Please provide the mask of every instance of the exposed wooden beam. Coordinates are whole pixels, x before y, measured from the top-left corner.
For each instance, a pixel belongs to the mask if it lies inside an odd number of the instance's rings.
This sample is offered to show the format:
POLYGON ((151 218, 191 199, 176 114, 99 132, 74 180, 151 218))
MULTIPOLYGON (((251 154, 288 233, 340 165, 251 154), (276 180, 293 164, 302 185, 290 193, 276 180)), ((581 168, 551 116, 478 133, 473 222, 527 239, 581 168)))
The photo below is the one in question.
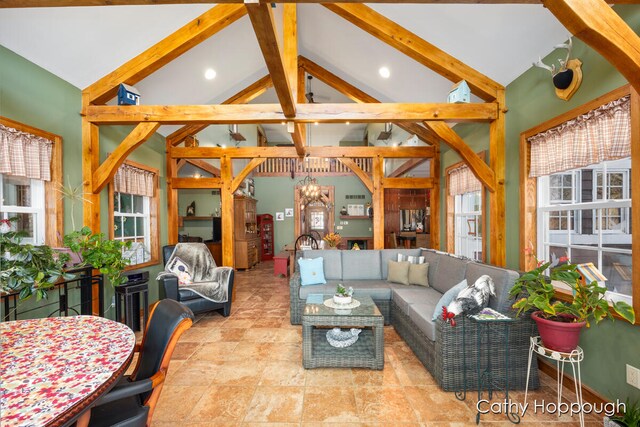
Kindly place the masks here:
POLYGON ((148 140, 155 132, 159 128, 160 124, 156 122, 139 123, 133 130, 116 148, 109 156, 93 173, 93 193, 99 193, 112 180, 120 166, 126 160, 127 156, 139 146, 148 140))
POLYGON ((388 178, 386 177, 381 179, 381 185, 385 188, 414 189, 422 189, 433 188, 433 178, 388 178))
POLYGON ((440 49, 364 4, 328 3, 322 3, 325 7, 377 38, 448 79, 456 83, 462 80, 466 80, 473 93, 487 101, 495 101, 498 91, 504 87, 440 49))
POLYGON ((425 122, 424 124, 437 134, 468 164, 470 169, 485 187, 491 192, 496 191, 495 175, 493 171, 464 141, 456 132, 444 123, 436 122, 425 122))
POLYGON ((246 14, 246 10, 243 5, 227 4, 225 5, 218 5, 209 10, 170 35, 89 86, 83 92, 88 102, 99 104, 104 103, 115 96, 119 83, 133 85, 140 81, 209 37, 228 26, 246 14))
POLYGON ((370 176, 361 169, 352 158, 338 158, 338 162, 339 161, 350 169, 362 182, 369 191, 369 192, 373 193, 373 182, 370 176))
MULTIPOLYGON (((174 159, 181 158, 203 159, 210 158, 221 158, 221 157, 250 159, 255 158, 294 158, 299 157, 294 147, 243 147, 231 148, 209 147, 173 147, 168 155, 174 159)), ((379 156, 385 158, 418 158, 432 157, 434 153, 434 148, 429 146, 401 147, 334 147, 308 147, 307 151, 311 157, 338 158, 373 158, 379 156)))
MULTIPOLYGON (((505 175, 506 162, 505 157, 505 121, 503 108, 500 109, 499 117, 490 124, 489 135, 489 156, 490 160, 489 164, 495 175, 495 190, 489 194, 489 215, 490 219, 489 250, 490 260, 491 264, 502 267, 506 266, 506 208, 505 175)), ((503 90, 498 95, 498 101, 501 106, 505 105, 505 95, 503 90)))
POLYGON ((429 191, 430 199, 430 220, 431 248, 440 249, 440 238, 441 234, 440 217, 440 190, 441 186, 440 175, 441 170, 440 159, 440 147, 436 145, 434 155, 430 162, 431 169, 430 174, 433 180, 433 188, 429 191))
POLYGON ((234 197, 231 188, 233 180, 233 169, 232 160, 226 156, 220 158, 221 180, 223 184, 221 191, 221 208, 224 213, 221 220, 222 236, 222 261, 224 266, 235 267, 234 219, 234 197))
MULTIPOLYGON (((298 104, 296 118, 292 120, 298 123, 342 123, 348 121, 356 123, 399 121, 413 122, 425 120, 455 122, 485 122, 494 120, 497 115, 497 106, 493 103, 450 104, 446 103, 425 104, 404 103, 344 104, 298 104)), ((280 123, 287 120, 279 104, 248 104, 244 105, 179 105, 163 106, 145 105, 131 106, 91 105, 86 108, 86 116, 89 121, 96 124, 135 124, 146 121, 155 121, 165 124, 207 123, 212 124, 247 123, 280 123)))
POLYGON ((372 202, 372 206, 374 214, 372 222, 374 249, 384 249, 385 232, 384 227, 385 222, 384 217, 384 188, 382 185, 382 180, 384 176, 384 158, 380 156, 372 159, 372 179, 373 183, 372 202))
MULTIPOLYGON (((283 17, 283 31, 284 43, 283 58, 285 70, 289 83, 289 88, 291 92, 291 97, 294 101, 298 98, 297 94, 299 89, 298 80, 298 51, 297 28, 297 4, 284 4, 283 17)), ((296 122, 292 135, 292 139, 297 152, 302 157, 305 153, 306 137, 305 126, 296 122)))
MULTIPOLYGON (((637 183, 631 186, 631 198, 633 203, 640 200, 640 169, 640 120, 638 120, 636 114, 640 114, 640 95, 638 90, 632 87, 630 93, 631 110, 632 114, 631 127, 631 159, 632 163, 631 168, 631 182, 637 183)), ((632 215, 632 227, 635 231, 632 235, 632 251, 637 254, 640 250, 640 233, 636 230, 640 230, 640 215, 632 215)), ((640 313, 640 293, 637 286, 635 285, 632 296, 632 302, 635 313, 640 313)), ((636 262, 632 262, 632 283, 640 283, 640 265, 636 262)), ((635 323, 638 324, 638 319, 635 323)))
POLYGON ((419 165, 425 162, 428 159, 410 159, 405 162, 393 171, 388 177, 400 177, 404 174, 408 172, 419 165))
POLYGON ((196 159, 180 159, 180 161, 178 162, 176 170, 179 171, 182 167, 188 163, 201 169, 211 174, 215 177, 220 177, 221 175, 220 169, 205 161, 196 159))
MULTIPOLYGON (((0 0, 0 8, 17 8, 54 7, 105 6, 128 5, 151 5, 174 4, 209 4, 211 0, 0 0)), ((541 4, 543 0, 394 0, 394 3, 419 4, 541 4)), ((269 2, 278 3, 321 3, 326 0, 275 0, 269 2)), ((344 0, 343 3, 389 3, 389 0, 344 0)), ((639 4, 640 0, 606 0, 612 4, 639 4)), ((215 3, 243 3, 244 0, 220 0, 215 3)))
POLYGON ((175 177, 177 177, 177 166, 182 162, 187 162, 183 159, 180 159, 177 163, 169 154, 173 146, 167 141, 165 141, 166 153, 166 169, 165 174, 167 185, 166 201, 167 203, 167 231, 168 229, 167 243, 171 245, 178 243, 179 226, 178 203, 178 193, 177 189, 174 189, 172 184, 175 177))
POLYGON ((83 119, 82 122, 82 159, 83 213, 83 224, 96 233, 100 231, 100 194, 93 192, 93 172, 99 167, 99 127, 83 119))
POLYGON ((544 0, 544 4, 566 28, 609 61, 629 82, 636 90, 640 92, 640 36, 603 0, 544 0))
POLYGON ((174 189, 201 189, 218 188, 222 188, 223 183, 221 178, 178 178, 174 177, 171 181, 172 187, 174 189))
MULTIPOLYGON (((234 104, 244 104, 248 103, 268 90, 273 85, 270 75, 266 75, 221 103, 225 105, 234 104)), ((198 124, 196 125, 186 125, 167 136, 166 140, 170 142, 174 147, 179 144, 187 137, 196 134, 208 127, 208 124, 198 124)))
POLYGON ((290 84, 289 79, 278 41, 279 37, 277 33, 271 6, 267 3, 248 3, 246 8, 266 64, 273 81, 275 90, 283 112, 286 117, 294 117, 296 114, 296 104, 290 84))
MULTIPOLYGON (((355 102, 360 103, 379 103, 380 101, 342 79, 328 70, 305 57, 299 56, 299 65, 311 75, 340 92, 355 102)), ((417 124, 413 123, 393 122, 398 126, 410 133, 417 135, 420 139, 429 144, 435 145, 439 144, 439 138, 429 130, 417 124)))
POLYGON ((266 161, 266 158, 254 158, 249 162, 237 176, 233 178, 231 185, 231 191, 234 192, 238 189, 240 185, 249 174, 257 167, 266 161))

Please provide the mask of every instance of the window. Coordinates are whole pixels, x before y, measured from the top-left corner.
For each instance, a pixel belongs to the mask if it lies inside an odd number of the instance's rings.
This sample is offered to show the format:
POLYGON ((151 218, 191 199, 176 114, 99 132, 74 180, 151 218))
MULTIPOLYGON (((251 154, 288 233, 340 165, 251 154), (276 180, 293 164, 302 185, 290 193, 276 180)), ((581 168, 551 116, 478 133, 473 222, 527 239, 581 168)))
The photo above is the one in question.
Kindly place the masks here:
POLYGON ((455 226, 454 230, 455 236, 455 249, 454 253, 475 260, 482 261, 482 208, 481 191, 475 191, 455 196, 455 226))
POLYGON ((62 184, 62 137, 0 116, 0 146, 3 153, 10 153, 0 158, 0 220, 17 217, 18 221, 14 223, 14 229, 27 232, 23 242, 38 245, 61 246, 61 238, 64 228, 63 202, 58 190, 62 184))
POLYGON ((38 245, 45 244, 45 200, 44 181, 16 176, 0 174, 0 219, 6 219, 16 217, 19 219, 13 224, 14 231, 22 231, 26 232, 26 236, 22 242, 38 245))
POLYGON ((128 161, 119 168, 113 183, 109 187, 110 211, 110 238, 131 243, 131 247, 124 252, 124 257, 130 260, 130 268, 138 268, 142 266, 157 264, 159 259, 159 231, 157 218, 159 201, 157 193, 157 184, 158 170, 142 165, 128 161))
POLYGON ((553 261, 565 255, 574 263, 592 262, 607 278, 606 286, 611 293, 617 294, 610 297, 631 298, 632 289, 630 277, 632 256, 630 226, 627 219, 630 218, 631 202, 628 192, 631 160, 627 159, 606 162, 566 173, 544 176, 538 178, 538 258, 553 261))

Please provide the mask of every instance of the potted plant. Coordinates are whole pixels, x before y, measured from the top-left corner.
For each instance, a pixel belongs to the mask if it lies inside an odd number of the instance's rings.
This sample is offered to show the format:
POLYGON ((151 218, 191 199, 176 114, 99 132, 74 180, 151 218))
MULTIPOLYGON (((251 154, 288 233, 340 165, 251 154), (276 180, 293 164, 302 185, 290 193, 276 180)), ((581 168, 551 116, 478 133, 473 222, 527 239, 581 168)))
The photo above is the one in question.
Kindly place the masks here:
POLYGON ((631 403, 628 398, 625 402, 625 411, 621 416, 604 417, 604 427, 636 427, 640 426, 640 403, 637 402, 631 403))
POLYGON ((336 249, 340 242, 341 242, 341 238, 340 234, 331 232, 333 233, 331 233, 326 234, 323 238, 323 239, 327 244, 329 249, 336 249))
POLYGON ((81 230, 70 233, 64 236, 64 245, 74 252, 80 255, 82 262, 80 265, 90 265, 105 275, 113 286, 118 286, 126 282, 126 278, 121 275, 125 267, 129 264, 129 260, 123 257, 123 249, 127 249, 131 247, 131 242, 126 242, 106 239, 104 233, 92 233, 89 227, 84 226, 81 230))
POLYGON ((338 284, 333 299, 334 303, 339 304, 350 304, 352 301, 352 297, 354 290, 352 287, 346 288, 341 284, 338 284))
POLYGON ((13 231, 11 225, 18 218, 12 218, 0 221, 0 265, 0 291, 9 293, 18 292, 20 300, 24 300, 35 294, 38 301, 47 296, 47 290, 51 289, 60 278, 67 280, 73 279, 74 275, 65 273, 64 264, 70 259, 68 254, 60 253, 45 245, 22 244, 22 240, 27 234, 21 231, 13 231))
MULTIPOLYGON (((519 298, 512 306, 518 310, 517 315, 534 310, 531 316, 537 324, 541 339, 545 347, 562 352, 570 352, 576 348, 578 344, 580 331, 585 326, 589 327, 592 321, 597 323, 606 318, 613 319, 609 303, 604 297, 607 289, 598 285, 596 281, 580 284, 580 274, 576 271, 577 265, 569 263, 554 265, 550 262, 538 262, 537 268, 527 272, 517 279, 510 293, 510 297, 519 298), (573 296, 571 301, 566 302, 555 299, 555 291, 552 281, 560 281, 566 284, 571 288, 573 296), (549 268, 549 276, 544 275, 549 268)), ((629 304, 620 301, 611 303, 613 310, 624 319, 631 323, 635 323, 635 315, 633 309, 629 304)), ((564 256, 559 262, 568 261, 564 256)))

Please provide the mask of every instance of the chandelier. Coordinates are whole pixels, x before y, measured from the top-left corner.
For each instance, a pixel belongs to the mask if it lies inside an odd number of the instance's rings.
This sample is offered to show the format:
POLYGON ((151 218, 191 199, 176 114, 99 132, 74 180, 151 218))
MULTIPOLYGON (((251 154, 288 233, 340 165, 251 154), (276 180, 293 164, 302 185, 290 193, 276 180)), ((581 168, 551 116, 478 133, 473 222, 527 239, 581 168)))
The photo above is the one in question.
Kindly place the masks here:
POLYGON ((298 183, 299 188, 301 197, 305 200, 305 204, 306 204, 320 200, 321 196, 321 190, 315 178, 312 178, 309 174, 305 178, 298 183))

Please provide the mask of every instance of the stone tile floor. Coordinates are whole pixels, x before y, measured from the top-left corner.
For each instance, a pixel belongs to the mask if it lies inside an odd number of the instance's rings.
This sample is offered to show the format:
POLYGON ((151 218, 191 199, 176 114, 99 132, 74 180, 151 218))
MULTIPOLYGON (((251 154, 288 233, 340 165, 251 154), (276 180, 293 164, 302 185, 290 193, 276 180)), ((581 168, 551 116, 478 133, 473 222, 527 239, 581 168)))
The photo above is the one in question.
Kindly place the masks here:
MULTIPOLYGON (((197 316, 197 322, 181 338, 174 352, 167 379, 153 417, 153 427, 268 426, 436 426, 441 427, 475 426, 477 393, 468 393, 466 402, 457 401, 453 393, 441 391, 431 376, 392 327, 385 327, 385 368, 381 372, 362 369, 326 369, 304 370, 301 363, 301 326, 289 324, 289 279, 273 277, 273 262, 263 262, 253 269, 236 273, 236 296, 231 316, 226 319, 217 313, 197 316)), ((579 426, 578 417, 528 413, 520 424, 562 427, 579 426)), ((555 400, 555 380, 541 374, 543 386, 529 397, 551 403, 555 400)), ((481 425, 496 426, 510 426, 504 415, 486 414, 481 417, 481 425)), ((602 426, 602 418, 590 414, 585 418, 587 426, 602 426)), ((516 402, 522 402, 524 392, 514 392, 509 395, 516 402)), ((501 392, 493 401, 505 400, 501 392)), ((567 399, 573 399, 573 393, 565 392, 567 399)))

